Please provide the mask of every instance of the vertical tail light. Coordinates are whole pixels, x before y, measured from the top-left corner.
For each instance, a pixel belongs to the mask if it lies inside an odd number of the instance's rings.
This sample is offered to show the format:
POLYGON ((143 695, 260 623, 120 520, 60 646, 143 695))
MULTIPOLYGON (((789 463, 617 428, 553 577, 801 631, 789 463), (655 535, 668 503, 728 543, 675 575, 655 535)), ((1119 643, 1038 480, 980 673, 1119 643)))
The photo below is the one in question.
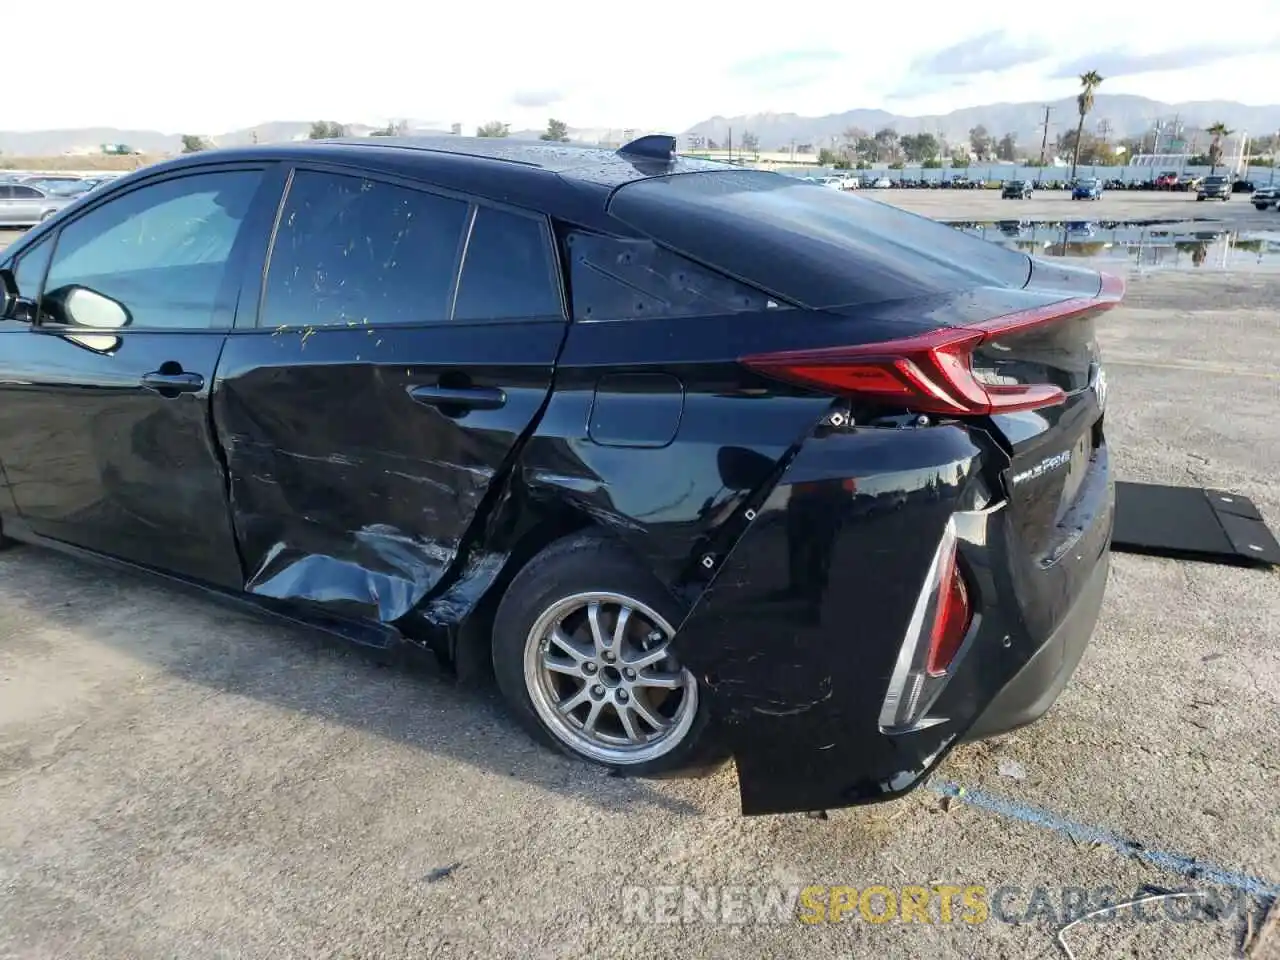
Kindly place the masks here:
POLYGON ((904 731, 921 726, 921 718, 937 698, 949 678, 956 657, 973 625, 973 612, 970 594, 957 561, 957 541, 954 520, 950 520, 945 529, 919 595, 896 661, 879 717, 880 728, 887 731, 904 731))
POLYGON ((978 416, 1034 409, 1063 403, 1067 394, 1053 384, 994 385, 982 382, 972 370, 972 355, 983 342, 1040 325, 1061 321, 1115 306, 1124 297, 1124 280, 1104 273, 1097 296, 1074 298, 968 325, 937 329, 920 335, 877 343, 781 352, 743 357, 740 363, 767 376, 837 393, 902 406, 917 412, 954 416, 978 416))

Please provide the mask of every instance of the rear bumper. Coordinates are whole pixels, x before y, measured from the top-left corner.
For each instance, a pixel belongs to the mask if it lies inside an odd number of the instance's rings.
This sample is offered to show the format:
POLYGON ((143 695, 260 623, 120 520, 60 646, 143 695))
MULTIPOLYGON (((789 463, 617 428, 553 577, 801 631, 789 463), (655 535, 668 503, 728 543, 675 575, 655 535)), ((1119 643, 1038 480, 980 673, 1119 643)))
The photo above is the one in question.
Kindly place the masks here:
POLYGON ((965 735, 964 739, 970 741, 996 736, 1029 724, 1043 716, 1054 704, 1074 673, 1095 630, 1104 596, 1110 561, 1109 548, 1098 561, 1085 587, 1067 616, 1046 642, 996 695, 965 735))
POLYGON ((941 426, 915 431, 860 430, 810 438, 677 632, 681 660, 698 676, 718 734, 735 756, 743 813, 765 814, 834 808, 893 799, 919 786, 957 743, 1027 724, 1048 710, 1072 675, 1096 624, 1107 577, 1113 501, 1105 456, 1080 497, 1091 513, 1074 517, 1081 531, 1070 554, 1061 558, 1059 585, 1026 612, 1009 602, 1023 588, 1004 553, 1018 549, 1006 510, 985 510, 990 498, 977 465, 983 454, 962 426, 941 426), (984 615, 940 697, 917 727, 891 731, 880 727, 880 711, 922 583, 949 518, 965 516, 957 531, 967 573, 984 615), (882 470, 891 445, 895 472, 882 470))

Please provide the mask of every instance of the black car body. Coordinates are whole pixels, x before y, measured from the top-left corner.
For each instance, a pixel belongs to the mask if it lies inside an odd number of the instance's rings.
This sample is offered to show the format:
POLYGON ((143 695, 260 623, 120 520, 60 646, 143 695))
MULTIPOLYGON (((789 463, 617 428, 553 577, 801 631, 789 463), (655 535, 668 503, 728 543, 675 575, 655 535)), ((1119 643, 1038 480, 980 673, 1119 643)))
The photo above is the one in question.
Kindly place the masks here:
POLYGON ((144 169, 94 191, 5 251, 5 318, 0 324, 0 514, 6 536, 147 568, 371 644, 426 644, 468 676, 490 661, 519 718, 544 739, 568 750, 576 729, 615 746, 589 758, 621 769, 654 770, 626 751, 686 716, 710 753, 735 755, 746 813, 827 808, 894 797, 916 786, 955 744, 1030 722, 1048 709, 1076 666, 1098 616, 1108 569, 1113 500, 1094 321, 1120 298, 1124 285, 1088 270, 1030 258, 886 205, 779 175, 675 158, 670 138, 648 138, 622 151, 453 137, 321 142, 205 152, 144 169), (651 683, 681 683, 676 706, 634 737, 620 702, 654 663, 669 671, 651 683), (629 592, 643 637, 630 636, 623 603, 604 628, 601 598, 629 592), (571 718, 552 737, 541 709, 571 718))
POLYGON ((1196 200, 1200 201, 1208 199, 1229 200, 1232 193, 1232 186, 1231 179, 1226 176, 1213 175, 1204 177, 1198 184, 1196 200))
POLYGON ((1030 181, 1022 180, 1010 180, 1003 183, 1001 194, 1002 199, 1029 199, 1033 193, 1033 186, 1030 181))

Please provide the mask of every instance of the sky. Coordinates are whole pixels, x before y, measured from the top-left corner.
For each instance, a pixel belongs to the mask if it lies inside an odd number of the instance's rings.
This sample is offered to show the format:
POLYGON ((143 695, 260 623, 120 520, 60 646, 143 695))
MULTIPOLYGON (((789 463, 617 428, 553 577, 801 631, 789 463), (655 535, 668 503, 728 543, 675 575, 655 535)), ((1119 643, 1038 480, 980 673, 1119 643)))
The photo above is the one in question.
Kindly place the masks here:
POLYGON ((54 69, 40 69, 6 100, 0 125, 11 131, 95 126, 215 135, 268 121, 330 119, 352 124, 407 119, 471 128, 494 119, 517 128, 542 128, 551 116, 578 128, 634 127, 679 132, 712 115, 785 112, 815 115, 877 107, 908 116, 989 103, 1054 99, 1075 94, 1078 72, 1094 67, 1107 78, 1102 92, 1139 94, 1168 102, 1223 98, 1257 104, 1280 101, 1280 0, 1234 0, 1220 17, 1190 5, 1183 16, 1155 15, 1159 4, 1129 3, 1073 7, 921 1, 900 5, 726 3, 714 0, 638 4, 560 0, 553 4, 508 0, 411 4, 405 0, 291 3, 274 0, 229 0, 190 6, 155 0, 60 0, 56 19, 54 69))

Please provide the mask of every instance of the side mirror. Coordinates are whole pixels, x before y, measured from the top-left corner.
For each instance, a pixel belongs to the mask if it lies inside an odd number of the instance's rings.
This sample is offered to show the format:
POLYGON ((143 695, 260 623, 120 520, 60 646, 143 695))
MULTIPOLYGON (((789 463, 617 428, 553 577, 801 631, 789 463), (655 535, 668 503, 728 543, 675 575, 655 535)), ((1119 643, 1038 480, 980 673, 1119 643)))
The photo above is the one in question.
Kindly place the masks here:
POLYGON ((125 305, 93 289, 76 284, 45 292, 42 304, 42 322, 103 330, 118 330, 131 324, 132 317, 125 305))

